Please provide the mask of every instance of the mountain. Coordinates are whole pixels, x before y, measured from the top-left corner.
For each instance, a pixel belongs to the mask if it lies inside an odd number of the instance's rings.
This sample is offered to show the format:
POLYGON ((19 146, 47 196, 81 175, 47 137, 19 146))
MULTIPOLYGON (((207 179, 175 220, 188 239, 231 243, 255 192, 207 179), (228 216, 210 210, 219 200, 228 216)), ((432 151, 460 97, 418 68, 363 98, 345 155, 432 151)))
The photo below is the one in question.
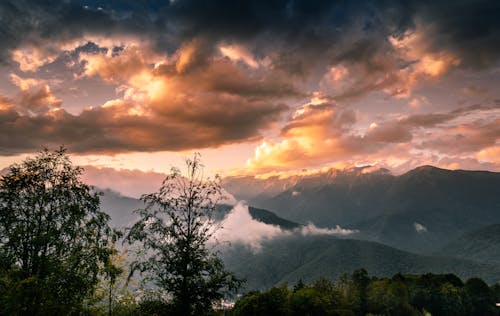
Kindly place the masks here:
POLYGON ((334 169, 333 168, 325 172, 310 174, 301 174, 293 175, 283 178, 279 176, 273 176, 266 178, 258 178, 251 176, 242 176, 228 177, 224 178, 222 184, 224 188, 239 200, 245 200, 254 205, 258 205, 262 203, 268 203, 273 200, 281 201, 280 199, 287 201, 291 196, 297 198, 292 201, 292 203, 298 200, 306 200, 306 197, 302 195, 304 189, 313 188, 320 188, 325 186, 343 183, 351 184, 352 181, 364 180, 380 176, 391 176, 388 170, 383 168, 373 170, 373 167, 356 167, 342 170, 334 169))
POLYGON ((337 279, 342 273, 349 273, 360 268, 365 268, 372 276, 391 276, 399 272, 404 274, 443 273, 453 273, 464 279, 475 276, 480 277, 490 283, 500 281, 500 266, 484 264, 462 259, 439 257, 423 256, 395 249, 378 243, 366 241, 349 239, 341 239, 331 236, 287 236, 264 242, 258 252, 244 246, 235 246, 223 253, 226 266, 238 276, 246 279, 246 290, 263 289, 282 283, 294 284, 300 280, 311 281, 323 277, 337 279))
POLYGON ((493 264, 500 265, 500 224, 496 224, 483 227, 477 230, 465 234, 449 243, 437 252, 443 255, 469 259, 493 264))
MULTIPOLYGON (((243 179, 244 186, 252 188, 248 191, 259 194, 245 197, 251 205, 273 211, 279 216, 296 222, 305 223, 310 221, 321 227, 334 227, 336 224, 359 230, 358 238, 376 241, 402 249, 424 253, 431 253, 468 230, 494 223, 500 223, 500 173, 481 171, 447 170, 429 166, 422 166, 399 176, 391 175, 386 169, 371 170, 362 167, 343 170, 333 170, 318 174, 292 177, 288 179, 254 179, 253 185, 248 177, 243 179), (255 192, 255 188, 268 188, 273 189, 266 193, 255 192), (272 184, 275 180, 279 182, 280 190, 272 184)), ((241 179, 231 178, 225 180, 226 189, 238 198, 241 179)))
POLYGON ((134 222, 137 218, 133 212, 137 209, 143 207, 143 203, 138 199, 133 198, 125 196, 119 193, 109 189, 103 189, 105 190, 98 189, 98 191, 102 192, 101 199, 101 209, 111 216, 111 225, 114 227, 123 227, 128 226, 134 222))
MULTIPOLYGON (((301 226, 301 224, 290 221, 285 219, 278 216, 274 213, 270 211, 263 209, 253 207, 249 205, 248 210, 252 219, 256 220, 265 224, 277 226, 285 230, 292 230, 301 226)), ((233 206, 229 205, 218 205, 215 217, 216 220, 221 220, 232 210, 233 206)))
MULTIPOLYGON (((132 212, 145 206, 139 199, 124 196, 119 193, 109 189, 99 190, 102 193, 101 198, 101 209, 111 216, 111 224, 115 227, 123 227, 128 226, 134 222, 138 217, 132 212)), ((278 216, 274 213, 264 209, 256 208, 249 206, 249 213, 254 220, 270 225, 274 225, 286 230, 290 230, 302 226, 300 224, 287 220, 278 216)), ((217 208, 216 219, 220 220, 232 210, 233 206, 227 205, 219 205, 217 208)))
POLYGON ((253 219, 264 223, 270 225, 274 225, 286 230, 291 230, 297 228, 302 225, 282 218, 278 216, 274 213, 270 211, 262 209, 256 208, 249 206, 249 212, 253 219))

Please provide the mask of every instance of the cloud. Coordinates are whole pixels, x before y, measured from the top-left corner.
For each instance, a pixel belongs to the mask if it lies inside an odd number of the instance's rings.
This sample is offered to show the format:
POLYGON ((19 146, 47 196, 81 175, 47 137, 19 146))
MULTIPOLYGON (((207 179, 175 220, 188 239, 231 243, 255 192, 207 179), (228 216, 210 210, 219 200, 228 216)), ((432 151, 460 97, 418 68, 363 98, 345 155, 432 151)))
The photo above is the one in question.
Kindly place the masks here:
POLYGON ((419 223, 415 222, 414 225, 415 231, 420 234, 421 233, 426 233, 428 231, 426 227, 419 223))
POLYGON ((250 246, 255 251, 260 250, 261 242, 280 236, 289 234, 289 233, 276 226, 266 224, 253 219, 248 210, 248 206, 240 201, 224 219, 222 223, 223 228, 217 231, 216 237, 218 241, 222 242, 241 243, 250 246))
POLYGON ((355 121, 355 114, 349 110, 341 110, 332 103, 318 103, 310 103, 298 108, 287 123, 281 130, 282 141, 276 142, 268 140, 263 142, 256 148, 254 157, 248 160, 247 167, 254 170, 269 169, 277 169, 289 167, 301 167, 310 164, 318 164, 348 157, 355 153, 369 149, 362 147, 361 138, 348 134, 347 130, 355 121))
POLYGON ((356 232, 348 229, 344 229, 337 225, 335 228, 319 228, 311 223, 291 231, 282 229, 278 226, 266 224, 257 220, 253 219, 249 212, 248 207, 245 202, 239 202, 225 217, 222 222, 222 228, 217 231, 215 237, 220 242, 228 242, 238 244, 243 244, 250 247, 255 252, 260 251, 263 242, 276 238, 297 235, 305 236, 314 235, 324 235, 347 236, 356 232))
POLYGON ((62 101, 54 97, 49 87, 34 79, 24 79, 12 74, 12 79, 20 88, 17 104, 35 113, 29 116, 21 111, 16 115, 6 118, 2 128, 18 135, 10 142, 7 138, 0 146, 14 153, 37 149, 43 145, 66 144, 71 151, 78 153, 109 153, 137 151, 183 150, 212 147, 245 141, 259 140, 261 131, 275 122, 288 107, 280 99, 298 94, 291 84, 271 78, 259 78, 258 74, 249 76, 241 71, 238 65, 222 58, 204 69, 178 73, 175 67, 180 61, 176 58, 168 59, 159 57, 153 52, 134 45, 124 47, 119 51, 108 50, 96 53, 81 53, 78 58, 84 66, 81 76, 90 77, 98 76, 104 80, 117 85, 123 97, 108 101, 101 106, 85 108, 80 114, 74 115, 59 107, 62 101))
POLYGON ((470 153, 478 153, 491 147, 495 146, 500 138, 500 111, 489 111, 489 116, 479 120, 461 122, 459 121, 442 128, 431 138, 423 140, 419 146, 434 150, 451 155, 462 155, 470 153))
POLYGON ((222 54, 232 60, 237 62, 241 61, 253 68, 259 67, 259 64, 248 50, 248 49, 242 46, 238 45, 221 45, 219 48, 222 54))
POLYGON ((281 140, 277 141, 265 139, 255 150, 255 154, 247 163, 247 168, 258 173, 264 173, 274 170, 283 170, 308 167, 316 167, 322 164, 344 161, 353 164, 380 164, 384 167, 399 170, 403 165, 408 168, 428 163, 444 164, 443 155, 457 162, 462 161, 462 165, 472 165, 460 159, 468 153, 473 154, 495 145, 500 138, 498 106, 484 106, 476 105, 445 112, 404 115, 373 123, 363 131, 356 124, 356 115, 348 110, 342 109, 334 104, 321 100, 316 103, 312 102, 298 108, 282 129, 280 134, 281 140), (431 156, 429 152, 440 155, 441 159, 431 156))
POLYGON ((453 66, 478 67, 493 65, 499 58, 498 41, 500 26, 496 18, 499 8, 490 1, 470 1, 460 2, 442 1, 430 4, 414 1, 373 3, 369 1, 358 3, 322 1, 255 1, 237 4, 226 0, 219 0, 204 4, 197 1, 145 2, 82 3, 78 1, 66 1, 55 4, 49 1, 16 1, 9 0, 1 2, 2 31, 0 41, 3 62, 13 61, 19 64, 22 71, 33 71, 53 61, 55 52, 46 45, 50 43, 70 43, 85 37, 135 37, 148 41, 157 53, 181 52, 177 69, 182 70, 188 65, 201 65, 209 63, 222 47, 226 56, 254 68, 264 60, 274 70, 286 71, 289 75, 309 76, 324 75, 324 70, 341 65, 357 78, 352 88, 340 94, 339 98, 385 88, 395 95, 402 95, 407 87, 397 87, 406 80, 410 87, 418 73, 435 77, 443 73, 453 66), (401 51, 410 51, 409 56, 401 51))
POLYGON ((477 153, 477 158, 480 160, 487 161, 498 164, 500 165, 500 146, 498 145, 489 147, 483 149, 477 153))
POLYGON ((303 236, 314 235, 328 235, 347 236, 358 232, 357 230, 353 230, 342 228, 338 225, 337 224, 335 228, 319 228, 314 225, 315 224, 309 223, 308 224, 300 228, 300 232, 303 236))
POLYGON ((40 47, 34 46, 30 46, 12 50, 11 55, 13 61, 19 64, 19 69, 24 72, 33 72, 37 71, 40 67, 55 61, 58 56, 57 51, 40 47))
POLYGON ((219 0, 206 3, 197 1, 143 2, 131 1, 107 3, 68 1, 54 3, 50 1, 8 0, 0 2, 0 63, 16 69, 11 78, 20 90, 17 95, 4 96, 8 101, 0 113, 1 132, 13 136, 0 138, 0 153, 9 154, 36 150, 42 146, 66 144, 72 152, 113 154, 120 152, 201 149, 235 143, 263 141, 247 165, 254 170, 309 166, 342 159, 379 161, 382 148, 393 162, 408 159, 410 151, 431 151, 435 154, 458 155, 460 150, 472 157, 480 151, 496 145, 498 138, 493 120, 442 126, 467 115, 463 113, 432 113, 373 121, 372 128, 362 126, 357 113, 345 107, 363 98, 371 104, 374 91, 395 99, 403 98, 417 110, 426 102, 415 94, 420 88, 462 71, 466 74, 498 65, 500 25, 497 18, 500 8, 491 1, 442 1, 424 4, 418 1, 380 2, 363 1, 359 3, 322 1, 249 1, 241 3, 219 0), (74 74, 75 83, 102 85, 116 90, 116 95, 100 103, 79 104, 79 112, 67 108, 54 84, 46 81, 34 82, 47 76, 53 68, 74 74), (283 114, 313 95, 318 90, 331 106, 312 104, 295 109, 279 135, 272 135, 282 122, 283 114), (424 135, 427 129, 432 129, 436 140, 424 135), (451 141, 458 141, 460 146, 450 146, 451 141))
POLYGON ((88 166, 83 166, 84 172, 82 176, 82 180, 101 189, 111 189, 127 196, 138 198, 143 194, 147 194, 152 192, 156 192, 161 185, 166 176, 166 174, 155 172, 146 172, 138 170, 119 169, 119 170, 107 167, 98 167, 87 165, 88 166))
POLYGON ((49 85, 42 80, 31 78, 22 78, 15 74, 11 73, 10 76, 12 82, 20 89, 13 101, 17 105, 22 114, 31 113, 42 113, 54 108, 58 108, 62 105, 62 100, 56 97, 53 93, 49 85))

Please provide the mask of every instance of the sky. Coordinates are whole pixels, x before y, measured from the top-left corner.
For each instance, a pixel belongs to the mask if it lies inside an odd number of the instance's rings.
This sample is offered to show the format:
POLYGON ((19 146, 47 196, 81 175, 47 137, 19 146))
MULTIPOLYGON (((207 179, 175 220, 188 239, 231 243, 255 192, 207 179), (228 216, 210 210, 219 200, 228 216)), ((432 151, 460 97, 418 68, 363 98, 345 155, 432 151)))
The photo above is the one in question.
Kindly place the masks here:
POLYGON ((119 1, 52 1, 2 0, 0 4, 0 170, 44 148, 67 147, 74 162, 87 167, 90 181, 99 177, 107 181, 142 176, 156 178, 195 152, 200 152, 208 173, 258 175, 274 173, 291 173, 328 167, 375 165, 401 173, 420 165, 429 164, 445 168, 500 171, 500 1, 364 1, 266 0, 244 1, 223 0, 119 1))

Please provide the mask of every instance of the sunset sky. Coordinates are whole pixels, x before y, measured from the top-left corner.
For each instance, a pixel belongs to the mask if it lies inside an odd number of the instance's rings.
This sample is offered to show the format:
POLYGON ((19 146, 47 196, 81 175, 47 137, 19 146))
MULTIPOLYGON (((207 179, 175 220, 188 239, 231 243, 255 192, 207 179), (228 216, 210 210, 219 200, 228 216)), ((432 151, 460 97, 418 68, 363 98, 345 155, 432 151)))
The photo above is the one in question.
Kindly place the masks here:
POLYGON ((424 164, 456 169, 500 170, 500 1, 313 1, 309 0, 203 1, 174 0, 168 1, 40 1, 2 0, 0 7, 0 169, 46 146, 52 149, 65 144, 76 163, 110 172, 116 169, 126 172, 165 172, 195 151, 200 152, 209 171, 225 174, 261 174, 321 168, 374 164, 399 173, 424 164))

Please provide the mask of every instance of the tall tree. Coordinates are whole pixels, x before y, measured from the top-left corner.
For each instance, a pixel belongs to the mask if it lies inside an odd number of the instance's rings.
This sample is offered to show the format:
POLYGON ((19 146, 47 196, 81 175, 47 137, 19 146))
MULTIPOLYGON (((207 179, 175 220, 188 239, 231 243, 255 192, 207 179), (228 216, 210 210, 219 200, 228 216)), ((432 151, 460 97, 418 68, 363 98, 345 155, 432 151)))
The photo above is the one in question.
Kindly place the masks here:
POLYGON ((4 273, 3 280, 7 286, 3 287, 1 295, 3 312, 10 314, 64 314, 72 312, 81 307, 83 300, 92 293, 97 282, 98 272, 109 256, 108 239, 112 231, 108 225, 109 216, 100 210, 99 195, 93 191, 91 187, 80 180, 82 169, 73 166, 63 147, 53 152, 45 149, 33 158, 28 158, 21 163, 10 166, 6 175, 0 179, 0 254, 1 266, 4 273))
POLYGON ((209 245, 212 236, 219 227, 214 218, 217 203, 221 197, 220 178, 204 178, 202 165, 198 153, 191 159, 186 159, 186 172, 184 176, 178 168, 172 168, 171 173, 167 176, 158 192, 141 196, 146 208, 138 210, 140 220, 132 226, 126 237, 131 244, 139 243, 142 253, 137 256, 138 260, 133 263, 133 270, 139 269, 144 275, 146 280, 152 280, 169 298, 175 313, 185 315, 201 315, 210 311, 214 303, 238 288, 241 282, 231 273, 226 271, 222 261, 209 245))

